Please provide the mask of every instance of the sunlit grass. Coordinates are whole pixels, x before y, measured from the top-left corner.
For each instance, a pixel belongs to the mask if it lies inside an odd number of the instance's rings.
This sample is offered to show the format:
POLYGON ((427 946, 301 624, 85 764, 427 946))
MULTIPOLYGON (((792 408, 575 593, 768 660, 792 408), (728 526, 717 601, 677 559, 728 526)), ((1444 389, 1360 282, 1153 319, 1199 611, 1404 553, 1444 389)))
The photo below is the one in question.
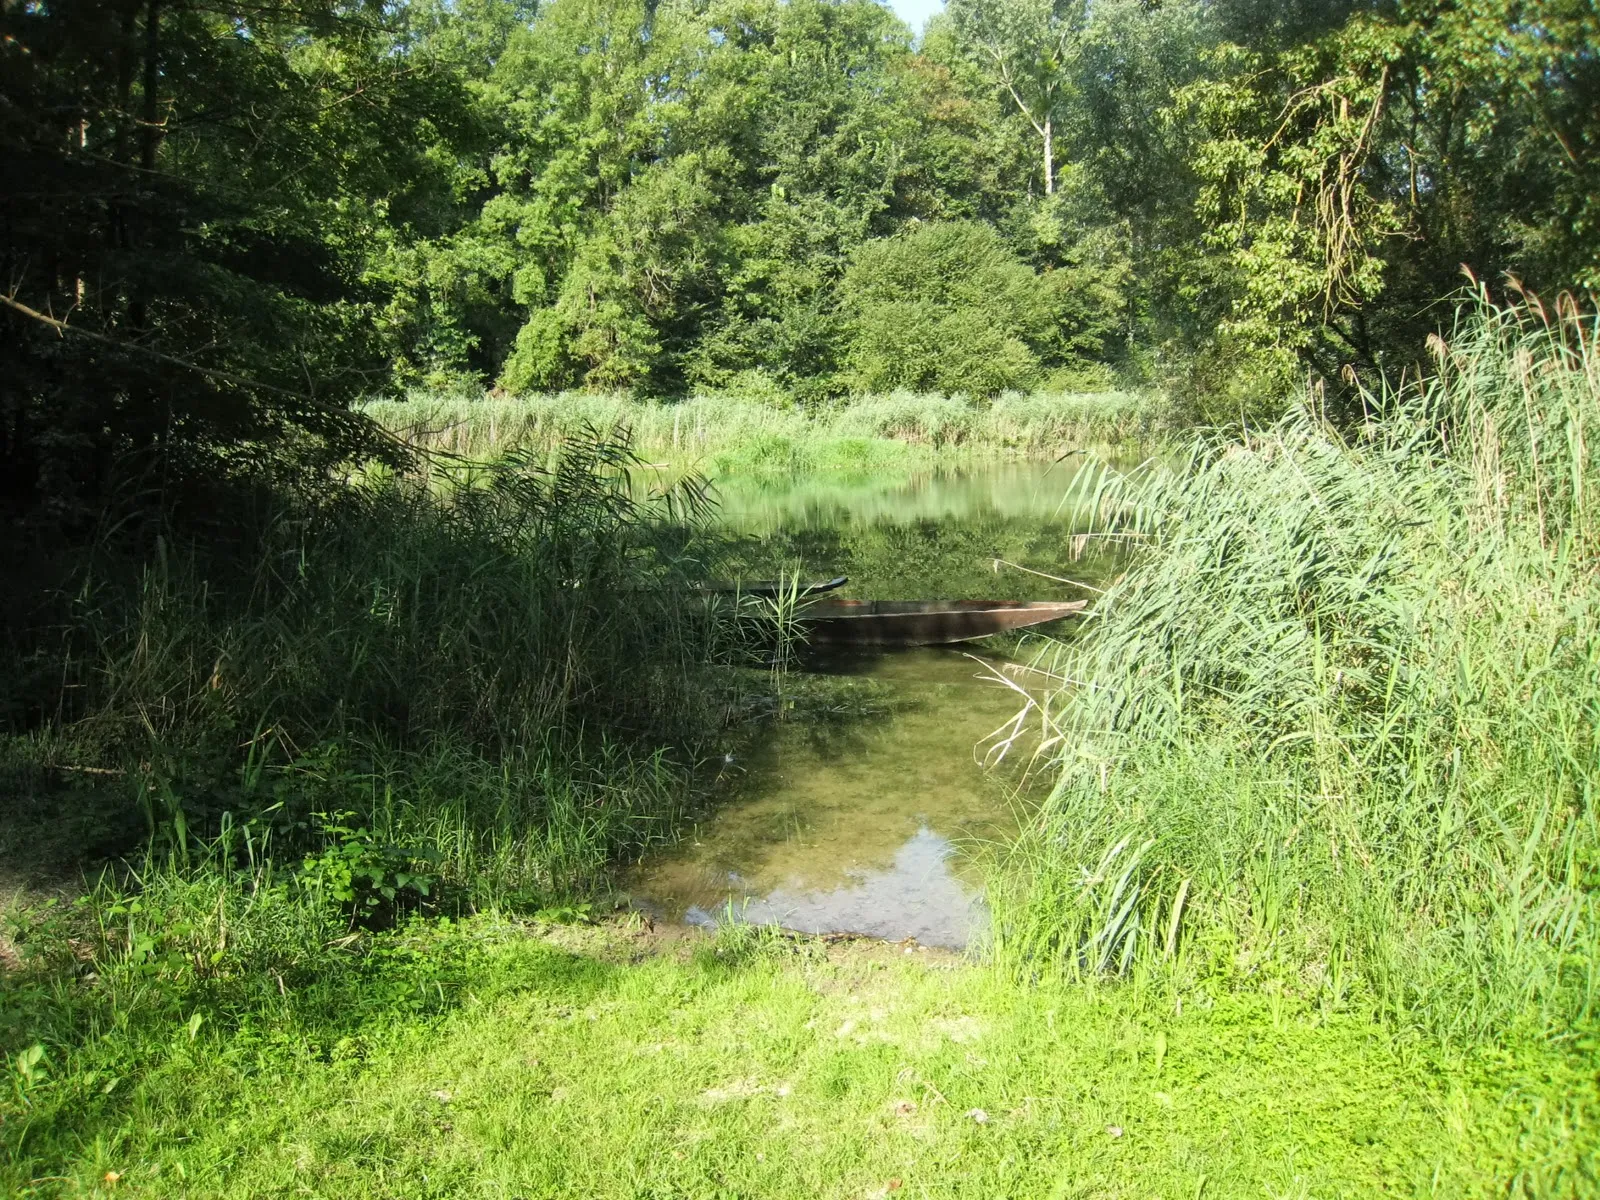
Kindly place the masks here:
POLYGON ((1166 960, 1178 945, 1211 961, 1219 979, 1282 987, 1330 1008, 1369 1003, 1395 1023, 1461 1042, 1520 1033, 1568 1042, 1593 1025, 1600 996, 1600 830, 1593 800, 1600 781, 1600 588, 1595 555, 1600 543, 1600 356, 1592 319, 1481 306, 1438 352, 1434 378, 1370 400, 1378 417, 1344 437, 1306 411, 1239 443, 1198 441, 1186 463, 1135 482, 1110 478, 1101 496, 1106 532, 1140 545, 1134 568, 1100 603, 1088 637, 1056 657, 1052 669, 1073 682, 1043 701, 1058 785, 1018 850, 1004 937, 1013 964, 1099 974, 1166 960))
POLYGON ((1089 394, 1007 394, 989 404, 958 397, 904 393, 860 397, 819 409, 783 408, 758 400, 716 394, 672 402, 584 392, 505 398, 416 395, 402 402, 372 402, 363 410, 393 431, 418 444, 473 457, 487 457, 512 449, 548 449, 582 428, 626 427, 641 452, 679 467, 718 471, 894 470, 913 463, 1012 453, 1053 455, 1088 447, 1123 453, 1154 445, 1166 433, 1167 407, 1154 393, 1108 392, 1089 394))
MULTIPOLYGON (((624 931, 537 931, 482 917, 457 928, 423 924, 333 951, 316 949, 315 929, 283 934, 314 959, 277 982, 270 968, 244 1002, 231 1006, 226 970, 153 989, 130 967, 106 962, 102 995, 84 994, 72 1029, 52 1028, 47 1050, 0 1100, 0 1186, 8 1195, 327 1196, 1032 1196, 1120 1194, 1147 1196, 1581 1195, 1594 1181, 1581 1134, 1600 1104, 1593 1077, 1550 1055, 1450 1055, 1393 1040, 1360 1015, 1331 1015, 1285 995, 1224 995, 1147 979, 1113 987, 1013 984, 993 972, 927 956, 729 933, 651 952, 649 938, 624 931)), ((207 898, 200 888, 167 912, 206 926, 207 898)), ((40 1001, 14 988, 8 996, 19 1015, 40 1001)))

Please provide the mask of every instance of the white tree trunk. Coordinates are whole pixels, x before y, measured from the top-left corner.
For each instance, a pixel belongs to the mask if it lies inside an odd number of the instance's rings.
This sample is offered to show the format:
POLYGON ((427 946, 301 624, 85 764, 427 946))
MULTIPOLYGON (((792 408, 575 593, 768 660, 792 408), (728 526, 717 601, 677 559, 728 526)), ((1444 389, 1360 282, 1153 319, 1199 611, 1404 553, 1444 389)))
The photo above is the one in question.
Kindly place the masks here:
POLYGON ((1046 195, 1053 195, 1055 181, 1053 165, 1053 121, 1047 116, 1042 128, 1043 152, 1043 168, 1044 188, 1046 195))

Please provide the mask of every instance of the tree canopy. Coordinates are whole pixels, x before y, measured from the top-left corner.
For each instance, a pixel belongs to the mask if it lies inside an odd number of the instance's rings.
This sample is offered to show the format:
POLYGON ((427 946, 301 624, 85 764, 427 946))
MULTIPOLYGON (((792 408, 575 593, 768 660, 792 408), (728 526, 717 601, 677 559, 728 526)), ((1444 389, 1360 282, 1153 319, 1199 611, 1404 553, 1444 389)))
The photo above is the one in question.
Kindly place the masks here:
POLYGON ((918 36, 874 0, 144 0, 43 0, 0 8, 0 300, 0 488, 11 511, 88 511, 130 462, 172 479, 387 454, 381 434, 350 412, 353 398, 405 387, 592 388, 675 396, 708 389, 778 390, 805 404, 863 389, 910 387, 983 395, 1091 376, 1170 384, 1213 415, 1260 403, 1305 370, 1337 382, 1412 362, 1467 268, 1498 286, 1509 274, 1539 290, 1600 288, 1600 17, 1586 0, 1260 4, 1259 0, 956 0, 918 36))
POLYGON ((67 0, 61 3, 4 6, 0 19, 3 190, 0 199, 0 250, 5 282, 0 379, 0 484, 13 507, 46 501, 65 512, 96 503, 117 473, 133 465, 158 471, 149 483, 271 463, 291 447, 341 456, 381 453, 381 440, 348 410, 350 400, 385 383, 391 368, 384 261, 411 240, 440 231, 450 205, 449 166, 475 117, 462 84, 405 49, 405 21, 377 7, 331 3, 214 7, 200 0, 67 0))

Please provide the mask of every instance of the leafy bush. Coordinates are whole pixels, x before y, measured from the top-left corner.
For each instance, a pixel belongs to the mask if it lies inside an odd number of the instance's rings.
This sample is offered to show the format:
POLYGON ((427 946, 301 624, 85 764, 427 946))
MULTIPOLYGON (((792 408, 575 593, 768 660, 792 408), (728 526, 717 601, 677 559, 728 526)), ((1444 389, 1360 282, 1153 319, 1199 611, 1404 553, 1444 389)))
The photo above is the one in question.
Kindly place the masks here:
POLYGON ((300 877, 311 888, 346 906, 353 920, 362 925, 392 924, 396 914, 429 899, 436 891, 440 880, 434 872, 440 853, 431 847, 406 848, 379 842, 369 830, 342 823, 356 815, 348 812, 334 819, 323 813, 322 834, 329 844, 319 853, 306 855, 300 877))
POLYGON ((1035 386, 1050 367, 1084 371, 1106 350, 1106 342, 1123 317, 1125 264, 1119 265, 1093 247, 1085 247, 1086 260, 1039 274, 1018 258, 991 226, 976 222, 916 223, 895 237, 866 242, 856 251, 839 289, 849 340, 846 358, 855 391, 921 390, 986 397, 1035 386))
POLYGON ((917 224, 898 236, 865 243, 856 253, 841 283, 841 305, 847 316, 850 339, 847 359, 857 391, 888 391, 899 388, 990 396, 1006 389, 1030 387, 1041 366, 1035 347, 1049 338, 1053 316, 1050 292, 1035 273, 1009 251, 993 228, 974 222, 917 224))

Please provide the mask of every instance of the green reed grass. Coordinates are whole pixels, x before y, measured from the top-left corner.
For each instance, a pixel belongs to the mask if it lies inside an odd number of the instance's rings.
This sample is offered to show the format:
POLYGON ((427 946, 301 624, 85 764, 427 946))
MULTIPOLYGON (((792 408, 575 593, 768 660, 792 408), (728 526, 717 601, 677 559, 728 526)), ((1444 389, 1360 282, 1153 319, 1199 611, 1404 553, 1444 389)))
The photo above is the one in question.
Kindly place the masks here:
POLYGON ((722 725, 729 664, 742 652, 732 619, 691 590, 706 568, 692 556, 699 513, 693 488, 642 498, 628 476, 637 462, 624 442, 581 432, 547 462, 512 453, 491 466, 448 464, 422 476, 377 479, 278 500, 224 541, 160 534, 146 556, 106 539, 89 557, 72 588, 64 626, 51 640, 53 694, 30 704, 51 718, 29 736, 78 777, 120 781, 155 846, 183 860, 230 826, 245 828, 284 864, 327 845, 331 828, 359 830, 361 846, 399 846, 473 903, 558 894, 593 883, 609 861, 669 837, 686 802, 697 743, 722 725))
POLYGON ((1436 351, 1432 377, 1368 399, 1374 418, 1344 437, 1307 409, 1238 443, 1197 439, 1185 462, 1149 478, 1108 477, 1100 495, 1106 533, 1140 546, 1132 569, 1101 600, 1090 636, 1056 654, 1053 671, 1069 682, 1043 704, 1056 786, 1020 845, 1001 935, 1011 960, 1094 972, 1176 957, 1194 969, 1262 980, 1338 1005, 1360 998, 1402 1022, 1469 1039, 1512 1029, 1560 1037, 1593 1021, 1600 998, 1600 736, 1600 503, 1600 353, 1594 321, 1568 307, 1552 315, 1532 301, 1509 309, 1478 302, 1436 351))
POLYGON ((463 455, 486 457, 512 449, 547 450, 582 428, 626 427, 642 453, 678 466, 781 471, 827 469, 882 470, 922 457, 1005 453, 1052 454, 1090 446, 1117 451, 1158 441, 1165 428, 1166 408, 1155 394, 1124 392, 1085 394, 1007 394, 990 403, 959 397, 898 392, 861 397, 819 409, 799 409, 726 395, 699 396, 679 402, 631 398, 624 395, 580 393, 503 398, 416 395, 404 401, 370 403, 364 410, 392 431, 415 443, 463 455))

